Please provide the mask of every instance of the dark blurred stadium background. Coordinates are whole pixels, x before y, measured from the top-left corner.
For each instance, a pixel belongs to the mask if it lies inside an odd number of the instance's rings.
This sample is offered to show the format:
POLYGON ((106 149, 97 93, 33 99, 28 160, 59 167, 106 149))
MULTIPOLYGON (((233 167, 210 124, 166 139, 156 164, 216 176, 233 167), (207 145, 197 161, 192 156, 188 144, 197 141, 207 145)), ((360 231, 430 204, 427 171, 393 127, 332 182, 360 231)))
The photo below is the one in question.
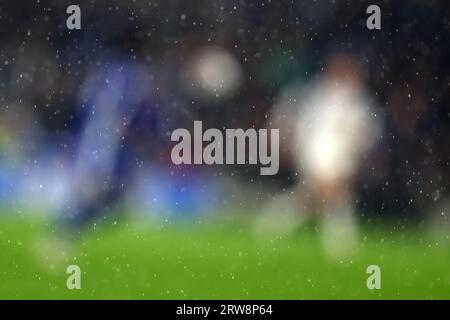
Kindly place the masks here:
POLYGON ((320 75, 330 57, 343 54, 350 57, 346 63, 357 64, 362 71, 362 81, 379 108, 377 112, 383 120, 382 139, 366 154, 357 174, 357 205, 361 214, 372 217, 399 217, 403 220, 421 220, 434 204, 447 197, 450 178, 448 138, 450 132, 449 91, 450 23, 449 6, 443 1, 376 1, 382 8, 382 31, 371 31, 365 28, 367 1, 108 1, 82 1, 82 30, 68 30, 65 25, 68 1, 3 2, 0 6, 0 130, 1 144, 0 173, 1 207, 18 210, 19 205, 60 205, 65 196, 64 187, 71 180, 66 170, 74 161, 92 102, 105 85, 100 79, 115 78, 114 71, 121 67, 143 73, 147 86, 139 98, 130 93, 140 84, 127 83, 125 102, 135 109, 129 118, 132 123, 121 136, 120 159, 114 166, 120 182, 108 187, 119 188, 118 194, 131 193, 142 203, 160 193, 167 198, 161 207, 173 206, 178 201, 196 211, 195 202, 209 203, 209 210, 228 204, 259 203, 303 178, 281 149, 280 173, 273 177, 259 177, 257 169, 248 166, 175 168, 170 161, 170 132, 177 127, 191 127, 193 119, 201 119, 207 127, 256 128, 270 126, 270 116, 277 104, 277 97, 284 88, 293 82, 307 85, 320 75), (190 90, 189 69, 191 58, 205 49, 212 48, 207 54, 224 54, 228 70, 236 68, 229 90, 212 96, 190 90))

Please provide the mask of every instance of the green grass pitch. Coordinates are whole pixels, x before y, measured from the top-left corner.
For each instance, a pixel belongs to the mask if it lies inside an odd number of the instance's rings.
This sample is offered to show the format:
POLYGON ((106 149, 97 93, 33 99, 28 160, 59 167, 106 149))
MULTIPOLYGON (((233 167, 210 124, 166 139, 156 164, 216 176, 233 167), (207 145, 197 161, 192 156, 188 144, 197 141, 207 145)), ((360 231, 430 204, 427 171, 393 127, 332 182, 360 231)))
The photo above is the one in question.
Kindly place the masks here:
POLYGON ((361 241, 354 256, 341 261, 331 260, 324 255, 318 236, 311 227, 288 237, 261 242, 251 233, 249 221, 188 225, 184 224, 170 225, 154 224, 137 220, 124 221, 85 232, 68 247, 56 245, 56 249, 42 244, 42 239, 51 238, 51 226, 40 219, 0 217, 0 299, 260 299, 450 299, 450 244, 430 240, 414 227, 399 230, 392 227, 363 227, 361 231, 361 241), (66 286, 66 266, 75 264, 81 267, 81 290, 68 290, 66 286), (381 290, 368 290, 366 286, 366 267, 373 264, 379 265, 381 269, 381 290), (63 250, 67 254, 61 257, 58 250, 63 250), (55 253, 58 259, 52 258, 55 253))

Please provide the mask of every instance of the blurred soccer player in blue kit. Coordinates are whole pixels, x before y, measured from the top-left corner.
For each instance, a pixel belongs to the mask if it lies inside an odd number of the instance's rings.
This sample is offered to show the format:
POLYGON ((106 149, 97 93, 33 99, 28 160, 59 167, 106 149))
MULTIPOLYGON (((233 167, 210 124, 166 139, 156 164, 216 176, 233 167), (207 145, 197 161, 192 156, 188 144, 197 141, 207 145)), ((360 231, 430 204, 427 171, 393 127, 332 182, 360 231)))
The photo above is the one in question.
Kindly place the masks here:
POLYGON ((78 228, 95 219, 105 218, 117 211, 115 207, 123 199, 133 183, 132 177, 139 173, 158 172, 155 176, 146 177, 146 181, 152 187, 144 189, 144 197, 153 198, 157 194, 163 193, 164 202, 158 203, 179 215, 195 212, 199 208, 201 200, 197 191, 200 185, 193 183, 198 172, 188 168, 171 169, 169 144, 166 135, 172 125, 176 125, 178 116, 170 111, 164 98, 158 96, 155 82, 147 65, 134 62, 116 62, 101 67, 88 76, 80 88, 79 99, 80 116, 83 120, 80 128, 79 139, 76 143, 72 173, 72 182, 69 188, 69 201, 61 210, 61 222, 65 226, 78 228), (139 170, 143 167, 148 167, 154 170, 139 170))
POLYGON ((66 207, 62 209, 62 221, 76 226, 84 223, 113 203, 122 192, 126 178, 127 164, 130 150, 126 144, 127 131, 138 113, 151 108, 156 101, 152 101, 154 88, 150 76, 141 65, 134 63, 114 63, 89 75, 80 88, 79 102, 80 106, 79 110, 83 119, 79 139, 76 146, 72 171, 72 183, 70 187, 70 200, 66 207))

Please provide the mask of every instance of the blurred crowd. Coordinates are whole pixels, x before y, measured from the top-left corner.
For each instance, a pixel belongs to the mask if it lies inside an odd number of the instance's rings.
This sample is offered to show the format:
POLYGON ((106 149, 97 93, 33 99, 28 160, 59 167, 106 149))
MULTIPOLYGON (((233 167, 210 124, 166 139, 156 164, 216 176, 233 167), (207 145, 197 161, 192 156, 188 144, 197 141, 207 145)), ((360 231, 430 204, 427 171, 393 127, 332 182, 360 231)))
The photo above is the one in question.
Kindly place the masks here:
MULTIPOLYGON (((450 77, 450 7, 443 1, 379 1, 382 17, 381 31, 366 29, 366 9, 373 1, 215 1, 83 1, 79 3, 81 10, 81 30, 67 30, 66 25, 68 2, 39 0, 23 2, 0 3, 0 205, 4 208, 43 207, 72 219, 82 212, 95 212, 99 206, 108 208, 124 203, 145 211, 147 207, 173 215, 185 216, 235 206, 262 204, 278 193, 309 180, 297 164, 299 156, 292 143, 296 118, 292 114, 301 102, 301 92, 308 91, 326 75, 338 82, 356 82, 365 92, 377 136, 361 154, 353 174, 354 203, 359 213, 368 219, 394 217, 406 220, 421 219, 449 195, 450 77), (277 176, 261 177, 257 168, 249 166, 174 166, 170 160, 170 133, 178 127, 190 128, 194 120, 202 120, 205 127, 224 128, 280 128, 280 172, 277 176)), ((320 153, 310 161, 320 160, 320 153)))

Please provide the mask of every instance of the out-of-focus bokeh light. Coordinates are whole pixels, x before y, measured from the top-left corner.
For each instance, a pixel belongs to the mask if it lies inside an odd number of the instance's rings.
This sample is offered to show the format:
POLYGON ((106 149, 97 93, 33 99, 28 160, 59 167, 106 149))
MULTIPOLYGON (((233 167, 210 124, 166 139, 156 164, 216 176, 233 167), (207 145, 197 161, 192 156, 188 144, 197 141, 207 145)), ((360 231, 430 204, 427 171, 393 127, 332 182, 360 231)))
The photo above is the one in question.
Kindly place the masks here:
POLYGON ((187 88, 194 94, 200 98, 208 100, 213 99, 223 99, 228 97, 238 89, 242 81, 242 72, 240 63, 234 55, 225 49, 217 47, 207 47, 201 49, 194 53, 193 57, 189 61, 187 67, 187 74, 185 79, 187 88))

